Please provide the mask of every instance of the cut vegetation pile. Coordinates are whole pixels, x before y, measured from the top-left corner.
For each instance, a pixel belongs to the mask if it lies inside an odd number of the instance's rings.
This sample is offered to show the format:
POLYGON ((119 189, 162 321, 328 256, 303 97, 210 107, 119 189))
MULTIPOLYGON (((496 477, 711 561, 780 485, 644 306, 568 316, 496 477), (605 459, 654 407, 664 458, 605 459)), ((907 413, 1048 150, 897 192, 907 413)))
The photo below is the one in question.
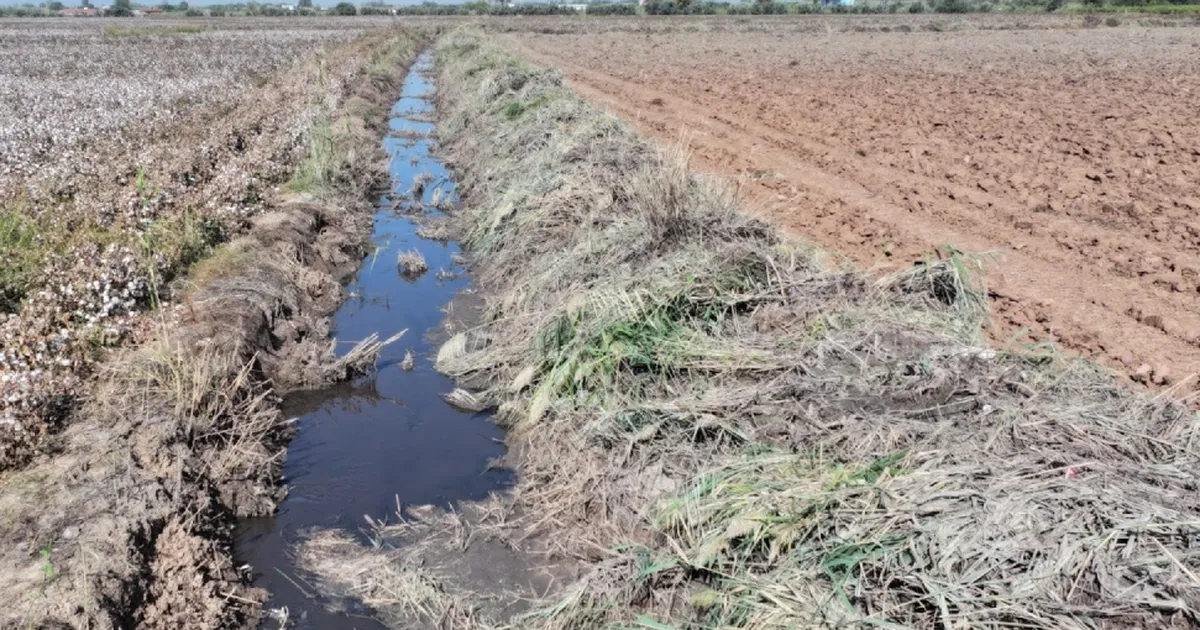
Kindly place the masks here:
MULTIPOLYGON (((581 577, 511 624, 523 628, 787 628, 852 626, 1083 628, 1193 626, 1200 622, 1200 506, 1196 417, 1168 397, 1128 393, 1091 365, 1057 356, 1000 353, 981 346, 977 334, 985 309, 968 261, 955 252, 881 281, 819 264, 817 254, 740 212, 728 190, 688 173, 678 157, 665 156, 572 93, 556 72, 533 68, 491 45, 477 31, 459 30, 445 37, 439 47, 443 138, 464 192, 464 241, 479 260, 476 278, 488 297, 484 324, 447 342, 436 359, 439 369, 480 387, 476 397, 497 407, 521 472, 510 519, 488 531, 515 546, 549 545, 562 562, 584 564, 581 577)), ((414 614, 476 626, 498 621, 462 612, 469 597, 442 597, 454 610, 402 605, 396 592, 415 570, 400 548, 392 586, 356 582, 393 622, 414 614)), ((329 581, 353 588, 355 578, 324 566, 329 581)))

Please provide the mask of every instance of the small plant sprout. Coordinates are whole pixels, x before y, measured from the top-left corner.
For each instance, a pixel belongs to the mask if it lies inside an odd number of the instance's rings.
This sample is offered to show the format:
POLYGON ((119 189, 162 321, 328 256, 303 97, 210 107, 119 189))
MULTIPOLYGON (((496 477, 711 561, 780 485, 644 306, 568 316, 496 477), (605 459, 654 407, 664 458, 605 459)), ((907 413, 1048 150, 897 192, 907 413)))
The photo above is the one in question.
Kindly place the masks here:
POLYGON ((372 252, 369 268, 373 270, 376 263, 381 253, 387 248, 391 241, 385 241, 384 243, 375 245, 372 252))
POLYGON ((51 546, 48 544, 41 548, 39 554, 42 560, 42 574, 43 582, 48 582, 56 578, 57 572, 51 560, 51 546))

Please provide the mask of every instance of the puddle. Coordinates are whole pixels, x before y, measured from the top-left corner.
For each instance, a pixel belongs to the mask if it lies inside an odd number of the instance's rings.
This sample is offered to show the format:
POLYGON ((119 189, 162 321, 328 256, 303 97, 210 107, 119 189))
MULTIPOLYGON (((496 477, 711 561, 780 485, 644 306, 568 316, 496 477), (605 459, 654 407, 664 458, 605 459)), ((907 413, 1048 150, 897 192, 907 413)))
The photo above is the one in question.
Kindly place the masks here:
MULTIPOLYGON (((290 550, 303 530, 316 527, 337 527, 358 533, 366 516, 394 521, 397 504, 449 504, 463 500, 479 500, 511 483, 511 472, 487 468, 489 460, 503 455, 502 433, 485 414, 465 413, 449 406, 440 396, 453 390, 453 381, 433 371, 432 362, 438 347, 431 337, 446 316, 442 308, 470 284, 455 261, 458 244, 429 241, 416 235, 417 224, 393 211, 419 180, 425 181, 422 202, 456 197, 449 171, 431 154, 433 123, 405 118, 412 115, 427 119, 433 114, 432 54, 426 53, 414 64, 392 113, 391 128, 405 134, 384 138, 395 189, 378 203, 373 239, 375 251, 367 256, 349 289, 349 296, 332 321, 341 352, 374 332, 384 339, 407 328, 407 335, 383 351, 376 375, 326 389, 294 394, 284 400, 284 413, 298 419, 298 432, 289 447, 284 473, 290 492, 274 517, 246 520, 238 526, 237 561, 254 566, 255 584, 272 592, 267 609, 286 607, 296 629, 382 629, 382 624, 357 614, 363 611, 328 612, 291 563, 290 550), (430 270, 415 279, 402 276, 396 265, 398 253, 417 249, 425 258, 430 270), (406 351, 411 351, 416 361, 411 371, 400 367, 406 351)), ((264 627, 275 628, 279 624, 265 620, 264 627)))

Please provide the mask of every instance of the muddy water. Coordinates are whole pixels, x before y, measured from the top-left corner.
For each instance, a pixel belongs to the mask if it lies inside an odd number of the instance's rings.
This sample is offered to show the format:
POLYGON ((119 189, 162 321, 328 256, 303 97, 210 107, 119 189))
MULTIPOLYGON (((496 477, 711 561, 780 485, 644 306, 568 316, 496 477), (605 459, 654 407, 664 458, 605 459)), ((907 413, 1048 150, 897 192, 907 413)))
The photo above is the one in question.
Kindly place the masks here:
POLYGON ((290 550, 305 529, 331 527, 360 532, 366 516, 394 521, 397 504, 449 504, 456 501, 480 499, 510 483, 510 472, 488 468, 488 461, 503 454, 502 433, 483 415, 460 412, 446 404, 440 396, 454 389, 451 381, 432 370, 437 344, 430 338, 444 319, 443 306, 470 285, 455 261, 458 245, 425 240, 416 234, 417 224, 393 210, 394 206, 408 207, 407 197, 418 177, 428 182, 421 195, 423 203, 456 195, 449 171, 431 154, 434 111, 431 56, 427 53, 416 62, 392 111, 391 134, 383 141, 390 158, 394 189, 379 201, 373 238, 375 251, 367 256, 349 289, 349 297, 334 317, 334 331, 342 352, 374 332, 384 339, 405 328, 409 333, 382 353, 376 375, 325 390, 295 394, 285 401, 285 412, 298 419, 298 433, 290 445, 283 475, 291 491, 274 517, 244 521, 238 535, 238 560, 254 567, 255 583, 273 593, 267 608, 286 608, 297 629, 382 628, 351 602, 322 602, 291 561, 290 550), (423 253, 430 270, 416 279, 403 276, 396 266, 397 254, 414 249, 423 253), (410 350, 416 360, 411 370, 402 369, 403 357, 410 350), (347 609, 343 613, 325 610, 330 603, 347 609))

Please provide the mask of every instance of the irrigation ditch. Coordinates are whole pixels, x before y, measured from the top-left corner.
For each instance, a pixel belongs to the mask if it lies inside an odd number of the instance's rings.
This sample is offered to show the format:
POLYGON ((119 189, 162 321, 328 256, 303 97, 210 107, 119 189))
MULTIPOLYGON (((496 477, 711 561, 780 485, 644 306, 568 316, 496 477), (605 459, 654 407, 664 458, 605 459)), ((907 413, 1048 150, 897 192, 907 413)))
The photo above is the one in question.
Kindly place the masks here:
POLYGON ((276 622, 300 628, 374 627, 369 619, 347 619, 366 614, 353 599, 325 598, 294 563, 293 547, 311 529, 337 527, 355 533, 360 543, 369 543, 369 522, 387 523, 405 505, 452 506, 461 501, 478 501, 512 483, 509 472, 488 466, 504 454, 503 435, 484 413, 453 406, 443 397, 457 390, 452 380, 434 371, 433 359, 448 324, 453 330, 468 325, 471 318, 469 279, 465 275, 458 245, 436 229, 446 220, 441 208, 458 202, 451 173, 432 152, 435 111, 432 51, 423 53, 412 66, 391 114, 385 145, 393 189, 378 200, 369 252, 347 289, 349 297, 332 317, 332 331, 343 355, 371 335, 399 338, 380 350, 375 371, 326 389, 296 392, 283 398, 283 413, 298 420, 282 475, 290 491, 275 514, 245 521, 239 530, 238 559, 254 567, 255 584, 272 593, 265 605, 276 622))

